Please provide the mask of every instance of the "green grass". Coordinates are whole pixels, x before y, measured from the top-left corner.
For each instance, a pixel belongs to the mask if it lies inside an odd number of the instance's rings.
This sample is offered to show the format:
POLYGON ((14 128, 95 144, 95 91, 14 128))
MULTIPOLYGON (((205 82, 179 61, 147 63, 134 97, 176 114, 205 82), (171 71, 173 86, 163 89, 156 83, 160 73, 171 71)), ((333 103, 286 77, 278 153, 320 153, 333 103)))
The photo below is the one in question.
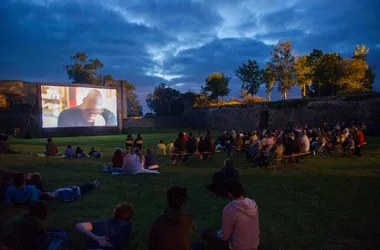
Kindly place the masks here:
MULTIPOLYGON (((240 172, 247 196, 256 200, 260 209, 261 245, 263 249, 380 249, 379 233, 380 227, 377 219, 380 211, 380 138, 367 138, 368 144, 363 150, 364 156, 360 157, 337 155, 323 160, 310 157, 308 161, 297 167, 289 166, 285 169, 269 170, 247 168, 240 156, 233 157, 240 172)), ((31 155, 0 155, 0 167, 28 173, 38 171, 42 174, 47 190, 51 190, 68 185, 77 184, 99 179, 103 184, 97 189, 73 203, 52 202, 48 223, 50 227, 72 230, 73 234, 67 249, 81 249, 86 239, 73 230, 73 226, 80 221, 93 221, 111 216, 115 205, 122 201, 130 201, 135 207, 132 238, 128 249, 146 249, 149 230, 153 220, 164 210, 166 190, 171 186, 176 185, 188 186, 190 199, 185 209, 194 216, 196 224, 193 240, 199 239, 199 233, 203 228, 210 227, 218 230, 221 225, 221 213, 228 200, 216 197, 204 189, 204 183, 209 182, 212 172, 221 167, 226 155, 216 154, 211 162, 202 163, 192 157, 186 165, 172 166, 168 159, 160 163, 162 174, 155 176, 112 176, 100 172, 103 163, 109 163, 114 147, 123 147, 125 135, 109 136, 63 138, 54 139, 62 151, 69 142, 74 146, 79 145, 88 151, 92 145, 106 153, 104 159, 93 159, 73 160, 46 158, 38 158, 31 155)), ((43 152, 45 139, 21 140, 12 140, 13 148, 23 152, 43 152)), ((161 139, 167 141, 175 137, 176 130, 167 129, 144 133, 145 146, 153 146, 161 139)), ((15 214, 16 210, 1 210, 1 224, 15 214)))

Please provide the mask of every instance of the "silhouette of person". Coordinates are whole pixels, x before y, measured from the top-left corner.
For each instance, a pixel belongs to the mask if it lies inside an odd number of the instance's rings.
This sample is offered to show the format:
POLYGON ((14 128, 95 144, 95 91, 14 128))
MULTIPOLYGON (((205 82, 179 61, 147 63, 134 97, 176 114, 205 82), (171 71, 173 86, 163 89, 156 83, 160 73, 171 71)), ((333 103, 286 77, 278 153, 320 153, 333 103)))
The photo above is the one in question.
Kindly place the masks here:
POLYGON ((82 104, 62 111, 58 118, 58 127, 79 127, 104 126, 117 126, 117 119, 115 114, 109 110, 102 107, 103 97, 101 93, 97 90, 91 90, 83 100, 82 104), (98 122, 99 118, 105 121, 98 122))

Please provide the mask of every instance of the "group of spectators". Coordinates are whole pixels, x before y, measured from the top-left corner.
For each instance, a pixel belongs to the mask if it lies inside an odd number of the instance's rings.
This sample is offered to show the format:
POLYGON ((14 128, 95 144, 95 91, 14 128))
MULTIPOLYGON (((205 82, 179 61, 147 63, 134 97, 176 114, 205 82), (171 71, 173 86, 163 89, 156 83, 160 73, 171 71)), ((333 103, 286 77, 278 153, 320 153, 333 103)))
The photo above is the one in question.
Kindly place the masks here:
MULTIPOLYGON (((353 123, 347 127, 343 122, 338 122, 333 126, 329 126, 326 122, 322 127, 310 128, 306 125, 295 124, 294 126, 289 126, 283 129, 278 129, 248 132, 246 131, 225 131, 217 140, 217 150, 222 150, 227 152, 229 157, 232 151, 240 154, 244 154, 247 160, 252 160, 254 166, 267 166, 270 159, 280 159, 284 156, 290 156, 309 153, 316 155, 326 151, 330 152, 334 151, 348 154, 352 151, 356 156, 361 156, 361 147, 366 144, 363 134, 367 132, 365 124, 359 123, 353 123)), ((301 157, 295 157, 296 161, 301 157)))

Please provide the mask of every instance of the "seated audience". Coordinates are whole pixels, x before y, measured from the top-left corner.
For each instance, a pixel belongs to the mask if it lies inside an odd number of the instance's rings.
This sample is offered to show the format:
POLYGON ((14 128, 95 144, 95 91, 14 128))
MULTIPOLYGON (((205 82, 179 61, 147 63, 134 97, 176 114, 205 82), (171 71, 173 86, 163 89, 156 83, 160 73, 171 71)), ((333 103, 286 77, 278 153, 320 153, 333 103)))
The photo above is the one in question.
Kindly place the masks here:
POLYGON ((215 139, 212 137, 211 132, 210 130, 207 130, 205 139, 206 143, 206 153, 203 154, 203 160, 207 160, 210 154, 215 152, 215 139))
POLYGON ((70 159, 75 158, 75 152, 71 145, 69 144, 66 149, 64 153, 64 155, 65 157, 70 159))
POLYGON ((116 148, 113 155, 112 160, 112 167, 115 167, 119 168, 123 166, 124 155, 123 154, 122 150, 120 148, 116 148))
POLYGON ((134 214, 133 206, 127 202, 123 202, 118 205, 115 209, 113 218, 111 218, 94 222, 86 222, 78 223, 76 226, 77 231, 85 235, 90 239, 87 245, 87 249, 94 249, 121 250, 125 248, 129 239, 131 234, 132 226, 131 220, 134 214))
POLYGON ((83 150, 83 149, 78 146, 77 147, 75 153, 75 157, 78 158, 82 158, 86 157, 86 155, 83 150))
POLYGON ((291 155, 297 153, 297 145, 295 139, 294 133, 292 132, 291 131, 288 135, 287 142, 286 140, 285 146, 285 150, 284 154, 287 155, 291 155))
POLYGON ((300 141, 301 141, 301 148, 300 152, 302 153, 306 153, 310 151, 310 141, 305 130, 303 130, 302 133, 300 141))
POLYGON ((207 150, 207 144, 203 136, 201 136, 197 146, 199 154, 200 159, 203 160, 203 156, 204 154, 207 150))
POLYGON ((14 178, 13 182, 14 184, 7 187, 5 191, 4 198, 4 206, 10 206, 14 204, 31 204, 39 200, 39 196, 41 192, 33 185, 26 185, 25 178, 23 173, 18 173, 14 178))
POLYGON ((0 240, 8 247, 4 249, 19 249, 28 250, 57 249, 66 241, 70 234, 66 232, 55 230, 48 230, 45 226, 45 222, 48 212, 48 205, 44 202, 38 201, 30 205, 29 211, 21 214, 16 217, 3 226, 0 240))
POLYGON ((173 187, 168 190, 167 197, 167 204, 168 206, 163 213, 154 222, 151 228, 148 244, 148 250, 190 250, 192 233, 193 233, 194 223, 192 216, 184 212, 184 206, 188 198, 187 189, 179 187, 173 187))
POLYGON ((58 156, 58 148, 57 144, 55 144, 52 139, 53 138, 48 138, 47 140, 46 149, 46 153, 45 151, 46 156, 58 156))
POLYGON ((221 139, 221 143, 220 143, 223 148, 224 151, 227 151, 228 158, 231 154, 231 150, 233 141, 233 139, 231 135, 228 131, 225 131, 225 132, 222 137, 221 139))
POLYGON ((184 133, 182 132, 181 131, 178 135, 178 136, 174 143, 174 149, 173 153, 175 154, 171 156, 174 165, 175 164, 177 163, 177 160, 180 161, 182 157, 182 155, 186 154, 187 146, 187 142, 184 137, 184 133))
POLYGON ((96 158, 100 158, 102 157, 102 153, 97 151, 93 146, 88 154, 89 157, 96 158))
POLYGON ((159 169, 159 167, 157 163, 155 155, 154 156, 152 148, 148 148, 146 151, 146 153, 144 162, 144 168, 147 169, 159 169))
POLYGON ((186 151, 187 153, 184 157, 182 161, 185 163, 189 156, 190 156, 197 152, 197 141, 195 137, 194 137, 192 132, 189 132, 189 134, 186 146, 186 151))
POLYGON ((134 148, 139 148, 141 151, 143 147, 143 142, 144 142, 142 137, 141 134, 138 134, 137 137, 134 142, 134 148))
POLYGON ((125 141, 125 148, 127 151, 133 149, 134 145, 134 140, 131 134, 128 134, 127 139, 125 141))
POLYGON ((211 184, 206 184, 205 187, 209 190, 213 192, 218 196, 227 196, 227 195, 225 191, 225 184, 226 180, 231 179, 238 179, 239 177, 239 172, 233 167, 233 163, 230 159, 226 159, 224 162, 224 166, 220 171, 216 172, 212 175, 212 180, 211 184))
POLYGON ((172 154, 173 147, 174 149, 174 144, 173 140, 170 140, 168 145, 166 145, 166 153, 168 156, 171 152, 172 154))
POLYGON ((157 146, 155 148, 157 151, 156 155, 161 157, 161 160, 165 158, 163 157, 167 154, 166 151, 166 146, 163 142, 165 141, 161 140, 160 141, 159 145, 158 143, 157 146))
POLYGON ((4 153, 7 154, 18 154, 20 153, 16 151, 11 148, 9 143, 8 140, 8 136, 3 134, 1 134, 0 137, 0 154, 4 153))
POLYGON ((244 143, 243 139, 239 133, 236 138, 236 140, 234 144, 235 148, 235 149, 237 152, 241 152, 243 149, 244 143))
POLYGON ((202 240, 208 245, 211 250, 239 250, 243 249, 250 250, 257 250, 259 243, 259 236, 260 232, 259 225, 259 214, 257 205, 255 201, 248 198, 244 197, 244 192, 242 186, 238 180, 234 179, 231 179, 226 181, 226 192, 232 201, 223 209, 222 222, 222 229, 217 233, 215 233, 211 230, 204 230, 202 233, 202 240))

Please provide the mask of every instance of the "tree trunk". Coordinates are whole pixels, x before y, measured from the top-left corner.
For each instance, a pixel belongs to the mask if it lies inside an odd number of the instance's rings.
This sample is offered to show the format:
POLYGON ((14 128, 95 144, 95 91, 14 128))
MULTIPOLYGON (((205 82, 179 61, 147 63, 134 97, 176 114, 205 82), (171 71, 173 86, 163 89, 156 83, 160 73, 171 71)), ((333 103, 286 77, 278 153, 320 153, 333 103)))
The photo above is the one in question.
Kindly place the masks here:
POLYGON ((306 95, 306 84, 304 84, 303 89, 303 96, 305 99, 306 95))
POLYGON ((270 103, 271 99, 271 93, 268 93, 268 100, 270 103))
POLYGON ((284 100, 287 100, 287 92, 285 90, 283 94, 284 100))

